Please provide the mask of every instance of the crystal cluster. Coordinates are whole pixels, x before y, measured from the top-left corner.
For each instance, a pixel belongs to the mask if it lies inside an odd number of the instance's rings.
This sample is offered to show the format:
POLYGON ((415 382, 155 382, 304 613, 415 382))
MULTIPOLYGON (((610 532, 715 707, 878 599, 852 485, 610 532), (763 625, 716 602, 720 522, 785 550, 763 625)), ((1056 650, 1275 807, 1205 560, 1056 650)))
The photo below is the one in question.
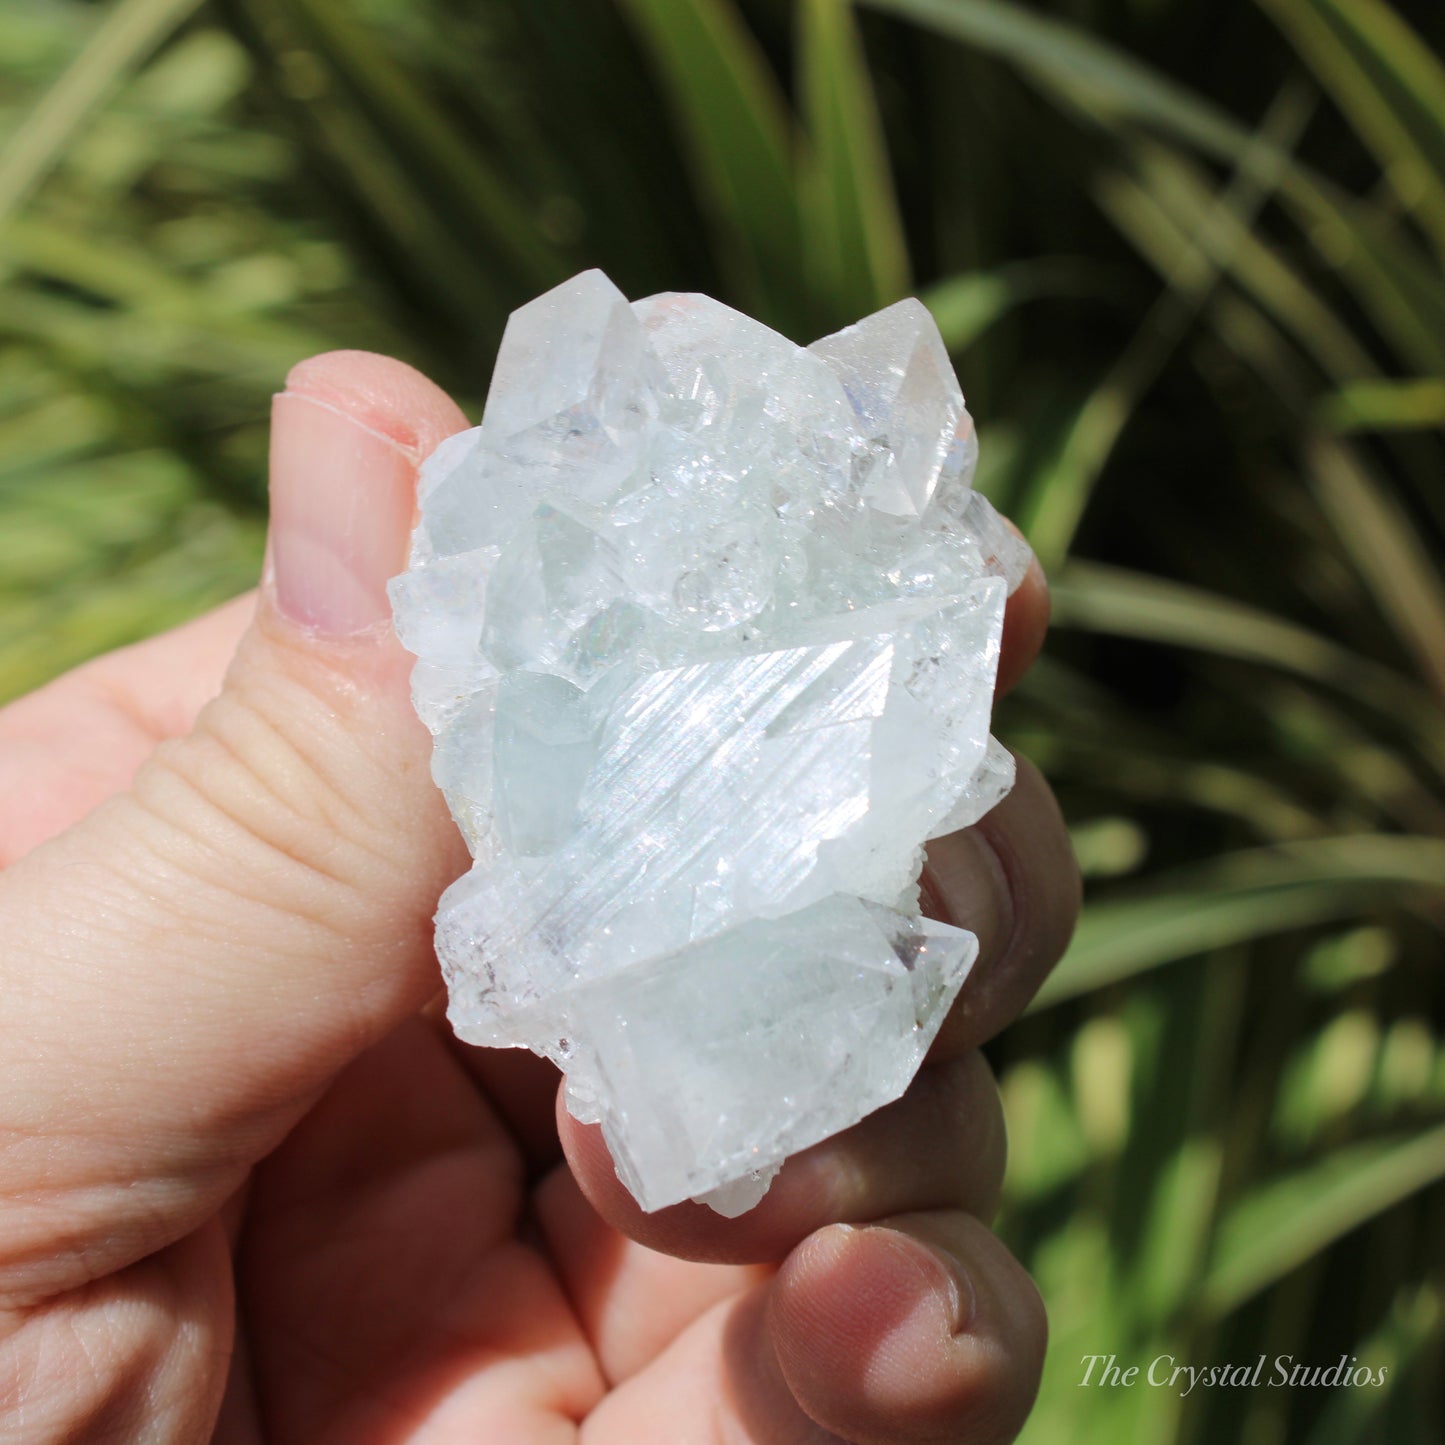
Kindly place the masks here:
POLYGON ((398 634, 418 658, 412 688, 419 713, 435 735, 434 772, 476 861, 441 900, 436 936, 457 1034, 478 1045, 531 1047, 564 1069, 571 1112, 602 1125, 622 1178, 645 1209, 699 1197, 730 1215, 754 1204, 783 1160, 901 1095, 973 961, 973 935, 919 916, 918 887, 923 841, 974 822, 1010 788, 1012 759, 988 734, 1005 596, 1027 566, 1028 552, 970 485, 976 448, 971 420, 933 320, 920 302, 905 300, 805 349, 704 295, 663 294, 630 304, 602 273, 591 270, 538 298, 510 317, 480 427, 447 440, 424 466, 410 570, 391 584, 398 634))

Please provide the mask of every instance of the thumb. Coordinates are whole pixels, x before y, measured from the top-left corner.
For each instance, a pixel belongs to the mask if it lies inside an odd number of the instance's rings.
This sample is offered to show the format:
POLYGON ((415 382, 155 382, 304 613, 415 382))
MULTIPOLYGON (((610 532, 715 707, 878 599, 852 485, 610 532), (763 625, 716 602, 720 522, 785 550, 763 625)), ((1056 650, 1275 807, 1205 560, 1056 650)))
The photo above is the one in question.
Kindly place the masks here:
POLYGON ((217 697, 201 713, 192 734, 158 748, 125 792, 0 875, 0 1304, 32 1302, 109 1272, 178 1238, 211 1214, 350 1059, 418 1007, 437 986, 430 919, 438 894, 467 861, 428 774, 429 741, 407 701, 408 660, 391 633, 384 583, 404 567, 418 459, 467 422, 445 395, 408 366, 364 353, 333 353, 298 366, 274 404, 268 563, 260 604, 217 697))

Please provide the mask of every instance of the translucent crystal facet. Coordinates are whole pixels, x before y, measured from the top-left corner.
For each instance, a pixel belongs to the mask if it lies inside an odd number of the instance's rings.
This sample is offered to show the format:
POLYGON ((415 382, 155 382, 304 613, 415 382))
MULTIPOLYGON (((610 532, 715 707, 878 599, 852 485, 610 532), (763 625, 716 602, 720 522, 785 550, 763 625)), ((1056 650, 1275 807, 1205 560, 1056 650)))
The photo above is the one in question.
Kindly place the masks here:
POLYGON ((457 1034, 478 1045, 531 1047, 564 1069, 571 1111, 602 1126, 623 1181, 648 1210, 696 1197, 731 1215, 753 1205, 784 1158, 854 1123, 904 1092, 975 956, 972 935, 918 915, 923 842, 975 821, 1010 789, 1013 759, 988 734, 1005 596, 1027 570, 1029 552, 970 485, 977 443, 933 319, 917 301, 903 301, 805 349, 708 297, 667 293, 632 304, 594 270, 516 311, 506 328, 481 426, 445 442, 423 468, 411 569, 391 584, 399 637, 419 657, 412 682, 418 712, 435 735, 433 770, 475 859, 440 902, 436 939, 457 1034))

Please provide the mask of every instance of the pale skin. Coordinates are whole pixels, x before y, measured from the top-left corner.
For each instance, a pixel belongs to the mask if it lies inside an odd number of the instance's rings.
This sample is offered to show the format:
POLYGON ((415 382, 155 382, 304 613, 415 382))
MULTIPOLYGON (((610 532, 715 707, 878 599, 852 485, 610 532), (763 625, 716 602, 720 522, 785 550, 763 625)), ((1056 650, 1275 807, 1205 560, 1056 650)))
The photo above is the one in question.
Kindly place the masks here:
MULTIPOLYGON (((978 1048, 1021 1010, 1065 945, 1077 909, 1078 879, 1052 796, 1027 764, 1014 794, 978 827, 932 845, 925 893, 934 911, 979 933, 981 957, 924 1069, 902 1101, 790 1162, 756 1211, 730 1222, 692 1204, 644 1216, 617 1182, 600 1135, 555 1110, 556 1074, 527 1054, 473 1050, 452 1040, 441 1016, 429 921, 439 893, 467 861, 427 772, 428 740, 407 703, 408 659, 389 632, 382 586, 403 565, 417 460, 467 421, 443 392, 398 361, 336 352, 299 365, 275 409, 269 565, 260 590, 184 627, 88 665, 0 712, 0 1441, 291 1442, 355 1445, 482 1441, 515 1445, 811 1445, 815 1442, 1008 1442, 1019 1432, 1038 1384, 1046 1326, 1034 1285, 986 1226, 1003 1177, 1004 1135, 996 1089, 978 1048)), ((1036 570, 1010 600, 1000 686, 1015 681, 1042 644, 1048 597, 1036 570)))

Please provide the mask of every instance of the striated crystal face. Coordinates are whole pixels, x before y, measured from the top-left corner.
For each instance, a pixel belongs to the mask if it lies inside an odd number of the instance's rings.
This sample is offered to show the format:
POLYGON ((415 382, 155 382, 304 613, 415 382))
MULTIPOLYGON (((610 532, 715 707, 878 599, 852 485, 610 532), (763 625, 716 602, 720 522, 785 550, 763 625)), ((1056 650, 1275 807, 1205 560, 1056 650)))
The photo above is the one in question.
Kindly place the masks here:
POLYGON ((457 1034, 478 1045, 531 1047, 564 1069, 571 1112, 602 1125, 622 1179, 647 1210, 696 1197, 731 1215, 752 1206, 786 1157, 856 1122, 906 1089, 975 955, 973 935, 918 916, 922 843, 975 821, 1010 789, 1013 760, 988 734, 1005 596, 1027 568, 1028 552, 970 485, 977 444, 935 323, 918 301, 903 301, 805 349, 704 295, 663 294, 631 304, 595 270, 532 301, 508 321, 481 426, 445 442, 424 465, 410 570, 391 584, 398 634, 419 658, 412 681, 417 710, 436 736, 433 769, 475 861, 441 899, 436 938, 457 1034))

